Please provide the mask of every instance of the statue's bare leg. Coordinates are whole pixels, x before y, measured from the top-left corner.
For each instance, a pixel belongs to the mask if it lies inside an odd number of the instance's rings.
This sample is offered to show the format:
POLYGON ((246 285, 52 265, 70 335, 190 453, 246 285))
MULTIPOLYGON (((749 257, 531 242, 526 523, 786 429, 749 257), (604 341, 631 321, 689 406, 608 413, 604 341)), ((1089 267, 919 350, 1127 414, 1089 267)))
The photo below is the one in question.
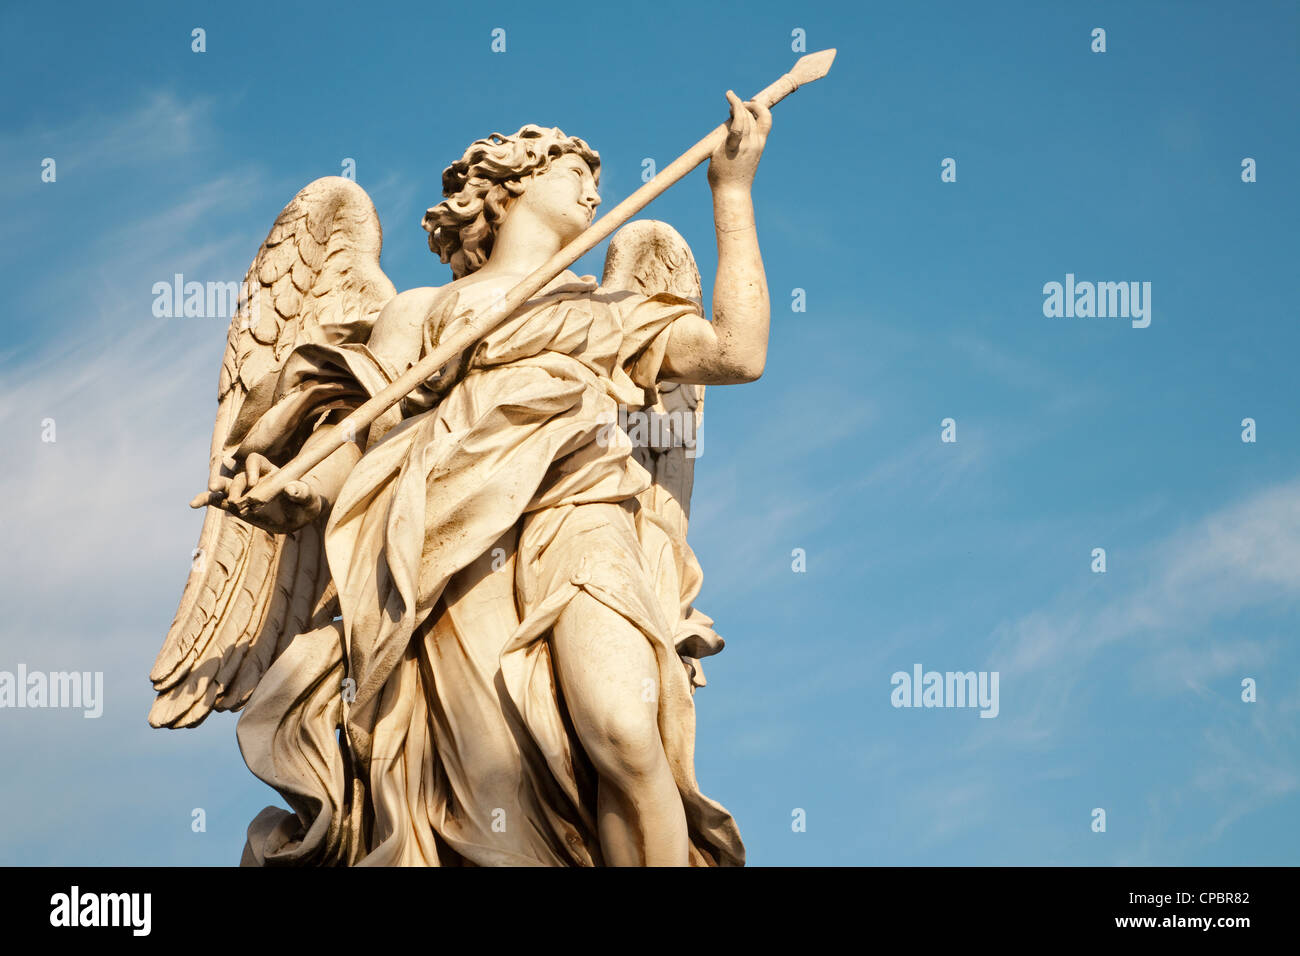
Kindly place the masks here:
POLYGON ((659 674, 655 656, 644 635, 626 619, 582 591, 570 603, 554 626, 552 643, 559 682, 579 739, 598 773, 598 822, 603 855, 608 865, 684 866, 689 863, 687 826, 682 801, 665 754, 657 723, 659 674))

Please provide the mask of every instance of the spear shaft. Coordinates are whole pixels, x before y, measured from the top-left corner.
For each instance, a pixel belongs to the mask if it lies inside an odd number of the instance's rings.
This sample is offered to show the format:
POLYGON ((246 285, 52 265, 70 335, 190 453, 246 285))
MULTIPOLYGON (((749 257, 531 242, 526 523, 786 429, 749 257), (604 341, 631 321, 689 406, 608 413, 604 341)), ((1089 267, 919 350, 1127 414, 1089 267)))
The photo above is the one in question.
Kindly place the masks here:
MULTIPOLYGON (((522 281, 486 312, 471 319, 461 332, 440 345, 331 428, 329 435, 308 453, 301 453, 283 467, 248 490, 239 503, 267 503, 293 481, 299 480, 345 443, 348 436, 359 434, 379 416, 435 374, 443 366, 498 327, 537 292, 670 187, 710 157, 729 135, 728 125, 724 122, 596 221, 522 281)), ((768 109, 803 85, 821 78, 828 73, 836 51, 829 49, 802 56, 791 70, 752 98, 768 109)))

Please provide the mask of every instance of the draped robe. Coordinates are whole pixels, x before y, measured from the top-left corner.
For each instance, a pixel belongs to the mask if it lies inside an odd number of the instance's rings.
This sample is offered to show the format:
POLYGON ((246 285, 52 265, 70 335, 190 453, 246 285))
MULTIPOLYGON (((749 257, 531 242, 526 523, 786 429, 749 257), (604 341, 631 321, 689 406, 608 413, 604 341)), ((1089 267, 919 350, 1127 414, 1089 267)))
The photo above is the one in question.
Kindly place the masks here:
MULTIPOLYGON (((653 400, 672 322, 701 312, 694 302, 666 293, 650 296, 601 290, 594 279, 565 272, 446 372, 447 386, 432 384, 377 420, 329 515, 323 539, 341 613, 330 625, 296 636, 263 677, 241 715, 237 736, 249 769, 285 796, 293 812, 268 806, 250 825, 243 863, 251 865, 600 865, 595 772, 574 731, 551 665, 550 630, 570 600, 582 591, 625 618, 646 638, 657 664, 658 728, 687 818, 692 865, 742 865, 744 849, 731 814, 701 793, 694 775, 694 686, 702 683, 699 659, 722 648, 709 619, 691 606, 700 586, 700 568, 680 531, 650 506, 655 489, 617 421, 619 406, 637 408, 653 400)), ((401 373, 360 343, 300 345, 265 387, 274 391, 239 427, 248 435, 240 449, 284 464, 328 413, 357 406, 401 373)), ((426 331, 423 353, 455 330, 426 331)))

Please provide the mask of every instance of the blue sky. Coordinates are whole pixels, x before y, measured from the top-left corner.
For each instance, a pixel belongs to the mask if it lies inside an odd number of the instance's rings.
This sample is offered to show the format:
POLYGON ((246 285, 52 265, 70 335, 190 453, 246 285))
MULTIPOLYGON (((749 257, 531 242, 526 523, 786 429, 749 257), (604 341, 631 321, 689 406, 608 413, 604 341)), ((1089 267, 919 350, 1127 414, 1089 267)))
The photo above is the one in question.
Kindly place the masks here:
MULTIPOLYGON (((4 108, 0 118, 0 265, 9 294, 0 349, 0 426, 3 430, 0 669, 104 671, 106 704, 98 721, 69 710, 0 710, 0 863, 234 864, 249 820, 276 796, 243 767, 230 714, 187 733, 150 730, 148 672, 179 599, 200 520, 185 504, 203 485, 224 322, 152 316, 152 285, 179 272, 199 281, 239 280, 281 207, 305 184, 351 159, 385 226, 384 268, 399 289, 447 281, 419 226, 447 164, 473 139, 534 121, 580 135, 601 152, 605 209, 638 186, 644 157, 663 165, 725 116, 724 89, 750 95, 791 66, 791 30, 806 30, 808 49, 839 48, 831 76, 780 104, 753 193, 774 310, 768 370, 757 384, 710 389, 690 534, 707 576, 700 602, 729 643, 698 696, 697 770, 703 789, 736 815, 753 864, 1293 864, 1300 860, 1300 652, 1300 435, 1295 298, 1300 14, 1295 3, 948 4, 760 3, 574 8, 510 2, 463 14, 431 5, 67 4, 0 11, 4 108), (1000 712, 891 707, 892 673, 924 669, 999 672, 1000 712), (1151 282, 1152 322, 1043 316, 1043 285, 1081 280, 1151 282), (1092 28, 1106 29, 1106 53, 1090 52, 1092 28), (506 29, 506 53, 490 51, 492 28, 506 29), (1090 571, 1095 547, 1107 549, 1107 573, 1090 571), (1241 701, 1242 678, 1257 680, 1258 701, 1241 701), (191 52, 192 28, 206 29, 206 53, 191 52), (957 442, 940 442, 941 420, 957 422, 957 442), (1243 157, 1256 160, 1258 182, 1241 181, 1243 157), (940 182, 945 157, 957 160, 957 182, 940 182), (206 810, 207 832, 190 831, 194 807, 206 810), (57 181, 41 182, 43 158, 56 159, 57 181), (806 290, 807 312, 790 311, 793 289, 806 290), (1107 810, 1106 833, 1090 829, 1095 807, 1107 810), (1241 441, 1244 417, 1256 420, 1257 442, 1241 441), (793 809, 806 810, 807 832, 791 831, 793 809), (792 572, 792 549, 806 550, 807 571, 792 572)), ((701 170, 642 214, 671 222, 692 244, 709 290, 715 266, 709 193, 701 170)), ((600 274, 602 247, 577 268, 600 274)))

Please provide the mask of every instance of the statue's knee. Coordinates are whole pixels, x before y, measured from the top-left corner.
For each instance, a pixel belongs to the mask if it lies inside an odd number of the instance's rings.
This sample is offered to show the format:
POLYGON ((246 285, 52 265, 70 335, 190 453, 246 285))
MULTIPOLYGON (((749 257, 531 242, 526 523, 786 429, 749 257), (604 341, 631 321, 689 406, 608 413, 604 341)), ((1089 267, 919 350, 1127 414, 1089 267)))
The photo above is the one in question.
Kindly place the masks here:
POLYGON ((637 780, 647 778, 659 772, 665 760, 653 712, 645 714, 625 713, 610 716, 602 722, 597 734, 596 746, 592 750, 599 752, 590 754, 601 775, 637 780))

